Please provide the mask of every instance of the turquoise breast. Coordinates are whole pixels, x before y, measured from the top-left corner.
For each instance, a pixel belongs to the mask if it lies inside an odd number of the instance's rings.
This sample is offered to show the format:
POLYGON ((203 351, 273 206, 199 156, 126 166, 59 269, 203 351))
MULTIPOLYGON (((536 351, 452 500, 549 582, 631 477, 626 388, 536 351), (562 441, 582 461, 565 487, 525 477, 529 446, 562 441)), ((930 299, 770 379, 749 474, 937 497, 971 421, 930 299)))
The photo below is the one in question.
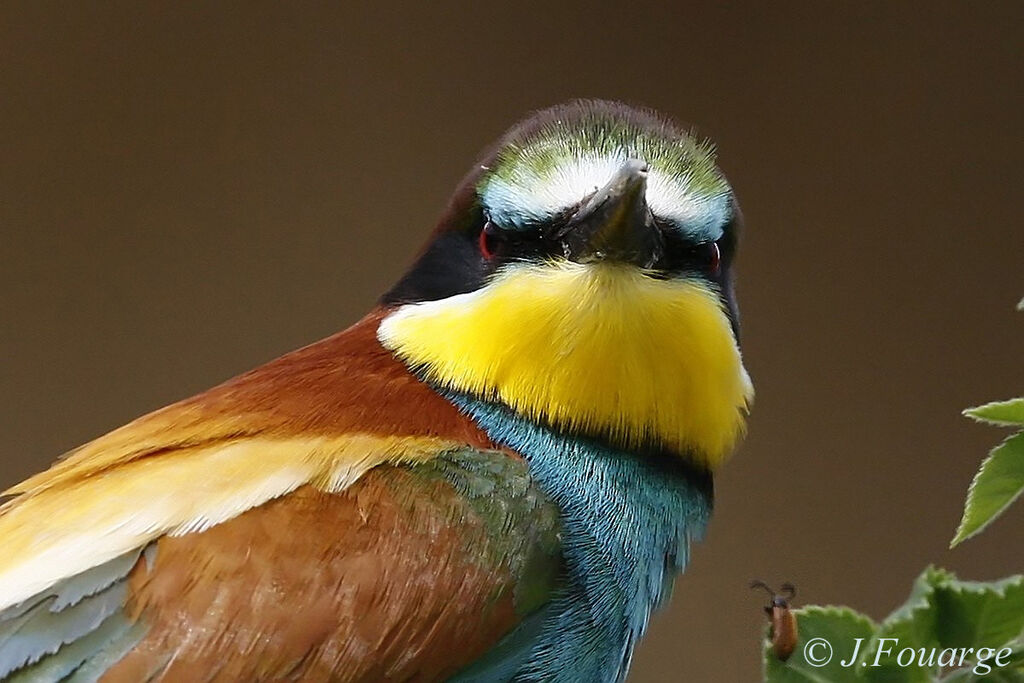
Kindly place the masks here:
POLYGON ((646 629, 650 614, 670 593, 673 579, 687 564, 690 542, 702 538, 712 508, 712 482, 709 473, 688 468, 680 457, 665 453, 634 453, 617 449, 590 439, 565 436, 525 420, 501 406, 458 394, 448 397, 479 424, 496 443, 512 448, 524 457, 537 484, 560 508, 565 569, 559 589, 545 608, 504 640, 492 653, 458 677, 462 680, 558 681, 568 683, 623 680, 636 642, 646 629))

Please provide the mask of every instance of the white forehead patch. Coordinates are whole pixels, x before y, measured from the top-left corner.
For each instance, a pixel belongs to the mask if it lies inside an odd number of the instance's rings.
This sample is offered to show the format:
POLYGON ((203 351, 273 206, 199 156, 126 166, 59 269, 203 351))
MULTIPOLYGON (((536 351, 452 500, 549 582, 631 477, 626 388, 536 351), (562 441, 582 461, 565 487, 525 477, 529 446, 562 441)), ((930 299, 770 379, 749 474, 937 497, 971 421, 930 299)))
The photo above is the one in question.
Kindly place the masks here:
MULTIPOLYGON (((501 225, 512 228, 543 222, 576 205, 608 182, 627 160, 626 154, 588 154, 581 156, 570 156, 541 171, 527 164, 513 168, 510 174, 491 177, 481 189, 481 200, 490 217, 501 225)), ((655 217, 698 239, 718 239, 722 233, 722 228, 729 218, 730 202, 726 193, 704 194, 694 191, 688 176, 666 173, 655 161, 649 171, 646 197, 648 205, 655 217)))

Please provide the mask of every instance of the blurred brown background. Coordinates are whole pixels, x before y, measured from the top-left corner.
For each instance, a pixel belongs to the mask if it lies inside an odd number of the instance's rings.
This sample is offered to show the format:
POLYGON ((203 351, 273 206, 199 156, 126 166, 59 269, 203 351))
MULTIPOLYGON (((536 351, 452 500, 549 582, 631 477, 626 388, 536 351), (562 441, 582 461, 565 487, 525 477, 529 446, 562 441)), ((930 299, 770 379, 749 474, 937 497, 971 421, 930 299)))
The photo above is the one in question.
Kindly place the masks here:
POLYGON ((668 609, 658 615, 636 658, 632 681, 756 681, 762 598, 745 587, 752 577, 797 583, 801 602, 847 602, 879 618, 904 598, 915 575, 931 561, 981 580, 1024 570, 1021 504, 980 538, 947 552, 968 483, 981 458, 1004 434, 960 418, 960 408, 1024 393, 1024 315, 1012 310, 1024 292, 1024 236, 1020 220, 1023 4, 1007 3, 749 4, 730 8, 606 3, 438 6, 410 2, 391 9, 371 3, 298 4, 60 3, 5 3, 0 11, 0 484, 11 484, 92 436, 353 322, 403 270, 457 181, 480 149, 526 111, 580 95, 647 103, 713 136, 745 209, 748 226, 739 266, 745 354, 759 392, 747 443, 719 477, 716 519, 668 609))

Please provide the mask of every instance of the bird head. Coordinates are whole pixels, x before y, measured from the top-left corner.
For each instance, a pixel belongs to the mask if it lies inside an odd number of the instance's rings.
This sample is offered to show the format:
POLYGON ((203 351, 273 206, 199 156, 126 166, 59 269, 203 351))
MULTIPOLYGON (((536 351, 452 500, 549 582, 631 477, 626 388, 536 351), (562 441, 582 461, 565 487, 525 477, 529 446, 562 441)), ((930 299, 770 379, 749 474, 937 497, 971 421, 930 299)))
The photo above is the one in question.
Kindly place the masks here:
POLYGON ((441 389, 499 403, 531 420, 566 433, 597 438, 626 449, 668 451, 710 470, 724 459, 740 436, 752 389, 740 357, 731 271, 741 217, 731 189, 717 165, 712 147, 651 112, 603 101, 576 101, 539 112, 511 129, 489 150, 462 183, 440 223, 411 269, 381 300, 389 312, 379 327, 378 339, 426 381, 441 389))

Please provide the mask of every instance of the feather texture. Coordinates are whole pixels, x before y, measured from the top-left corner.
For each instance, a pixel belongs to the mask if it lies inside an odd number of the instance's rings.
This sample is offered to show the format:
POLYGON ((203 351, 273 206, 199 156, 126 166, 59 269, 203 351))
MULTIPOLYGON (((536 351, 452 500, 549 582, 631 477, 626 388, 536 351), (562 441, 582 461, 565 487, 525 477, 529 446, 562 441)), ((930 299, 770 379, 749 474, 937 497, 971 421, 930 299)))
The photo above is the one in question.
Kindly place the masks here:
POLYGON ((7 492, 16 497, 0 507, 0 678, 33 681, 431 681, 440 679, 584 682, 621 680, 652 609, 664 599, 711 513, 711 474, 739 438, 751 390, 736 341, 728 265, 735 239, 737 207, 708 147, 649 114, 608 103, 578 102, 540 114, 512 131, 465 180, 421 259, 378 309, 348 329, 93 440, 7 492), (685 258, 659 277, 624 264, 567 262, 549 248, 494 262, 479 241, 484 220, 508 220, 518 239, 537 238, 536 228, 563 215, 622 161, 646 157, 651 170, 647 198, 656 216, 696 246, 720 240, 724 257, 693 277, 685 258))
POLYGON ((442 300, 405 305, 380 323, 380 340, 429 380, 442 387, 501 402, 530 419, 576 433, 600 436, 628 449, 658 445, 711 469, 721 463, 743 431, 745 411, 754 394, 728 320, 717 294, 700 281, 652 279, 633 268, 560 263, 543 266, 514 265, 499 273, 489 285, 477 291, 442 300))
POLYGON ((283 677, 302 672, 305 680, 378 680, 381 675, 431 678, 470 663, 546 601, 560 564, 556 510, 533 484, 522 459, 490 449, 491 441, 459 410, 413 376, 376 341, 379 311, 348 330, 130 424, 79 449, 47 471, 12 489, 18 496, 0 508, 0 664, 3 676, 33 680, 233 680, 283 677), (465 642, 465 657, 454 657, 441 644, 465 642))
POLYGON ((134 551, 58 583, 45 592, 36 595, 0 613, 0 679, 16 671, 21 675, 33 671, 30 681, 59 680, 77 668, 85 659, 103 650, 122 634, 123 629, 112 626, 123 621, 122 611, 127 593, 127 576, 138 560, 140 552, 134 551), (61 656, 51 656, 59 651, 61 656), (45 659, 47 663, 35 664, 45 659))
POLYGON ((586 683, 592 681, 619 681, 626 676, 635 644, 646 629, 650 613, 669 595, 675 575, 687 566, 690 543, 702 537, 711 512, 712 488, 710 475, 665 452, 629 453, 586 438, 571 437, 534 424, 500 406, 458 394, 451 397, 479 422, 496 441, 522 453, 538 486, 556 502, 561 512, 565 572, 558 591, 552 596, 544 622, 525 653, 510 648, 478 663, 466 680, 504 680, 507 660, 519 661, 513 680, 520 682, 586 683))
POLYGON ((308 681, 440 680, 479 656, 550 597, 561 565, 557 509, 531 480, 525 462, 494 451, 459 450, 422 464, 379 466, 343 492, 331 495, 308 486, 198 534, 160 539, 153 569, 138 568, 131 578, 129 607, 148 627, 146 636, 106 674, 105 680, 228 681, 289 679, 308 681))
POLYGON ((66 486, 50 486, 12 501, 0 516, 0 534, 8 551, 0 560, 1 608, 19 602, 65 578, 79 574, 167 534, 176 535, 203 530, 309 483, 330 491, 343 490, 372 467, 383 462, 423 461, 457 445, 421 437, 378 437, 356 434, 338 438, 277 439, 245 438, 198 448, 164 453, 156 457, 110 469, 101 476, 76 479, 66 486))
POLYGON ((307 484, 329 491, 342 490, 375 465, 387 462, 423 461, 460 445, 489 446, 489 440, 451 405, 410 375, 375 339, 382 312, 375 312, 344 332, 280 358, 206 392, 139 419, 72 452, 52 468, 10 489, 19 496, 0 507, 0 534, 6 550, 0 558, 0 611, 60 582, 141 547, 160 536, 202 530, 307 484))

